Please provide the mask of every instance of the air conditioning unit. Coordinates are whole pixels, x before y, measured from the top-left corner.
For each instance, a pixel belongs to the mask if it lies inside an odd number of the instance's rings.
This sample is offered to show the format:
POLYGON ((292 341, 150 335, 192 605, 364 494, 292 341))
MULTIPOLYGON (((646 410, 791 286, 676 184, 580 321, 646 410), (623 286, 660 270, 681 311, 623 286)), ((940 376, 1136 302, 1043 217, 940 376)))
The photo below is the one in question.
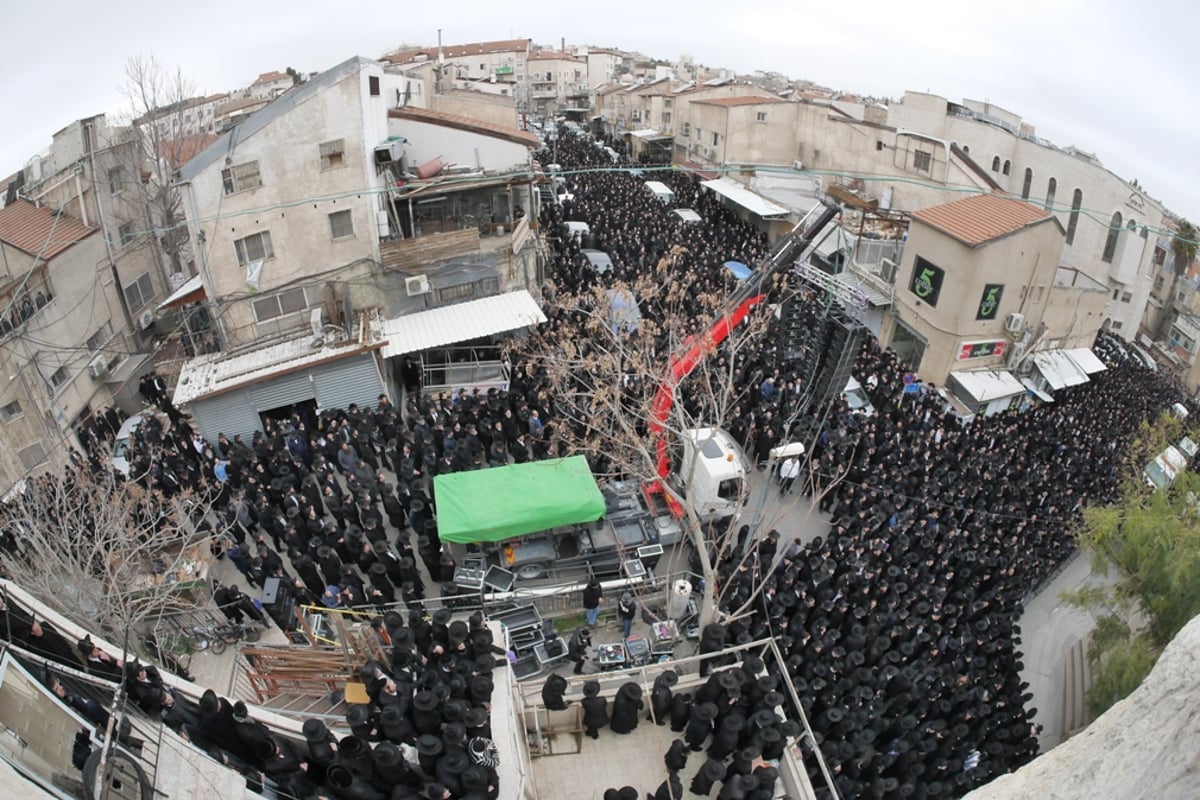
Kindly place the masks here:
POLYGON ((801 160, 798 159, 793 161, 793 169, 799 171, 803 171, 803 164, 801 160))
POLYGON ((146 330, 153 326, 156 317, 152 311, 146 311, 141 314, 139 318, 139 324, 142 331, 146 330))
POLYGON ((385 142, 375 147, 374 152, 374 161, 377 166, 382 166, 391 164, 400 161, 404 153, 404 142, 396 140, 385 142))
POLYGON ((1005 330, 1010 333, 1018 333, 1024 328, 1024 318, 1022 314, 1014 312, 1008 315, 1005 322, 1005 330))
POLYGON ((1026 349, 1025 343, 1019 342, 1010 345, 1006 357, 1006 367, 1011 370, 1017 368, 1025 355, 1026 349))
POLYGON ((310 315, 310 325, 311 331, 314 336, 320 336, 324 327, 324 321, 323 310, 320 306, 311 310, 310 315))
POLYGON ((427 294, 431 291, 431 289, 427 275, 418 275, 405 278, 405 284, 407 295, 411 297, 427 294))
POLYGON ((888 283, 894 283, 896 276, 896 271, 897 267, 896 263, 889 259, 885 258, 880 260, 879 274, 882 280, 888 283))
POLYGON ((96 355, 88 365, 88 370, 92 377, 97 379, 102 378, 108 374, 109 370, 107 361, 103 355, 96 355))

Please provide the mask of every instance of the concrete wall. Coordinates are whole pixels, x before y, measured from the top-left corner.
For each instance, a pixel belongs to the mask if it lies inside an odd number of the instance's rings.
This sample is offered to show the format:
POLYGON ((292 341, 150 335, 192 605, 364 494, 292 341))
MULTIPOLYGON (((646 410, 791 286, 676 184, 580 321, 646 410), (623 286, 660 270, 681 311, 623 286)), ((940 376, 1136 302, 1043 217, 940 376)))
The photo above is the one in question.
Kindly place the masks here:
MULTIPOLYGON (((1020 312, 1034 328, 1044 317, 1061 249, 1062 233, 1054 222, 1048 221, 973 249, 914 219, 897 274, 895 308, 902 322, 929 342, 917 370, 921 379, 943 385, 950 370, 1003 366, 1004 356, 959 359, 959 346, 965 342, 1011 340, 1004 327, 1009 313, 1020 312), (910 288, 917 256, 945 271, 936 306, 920 299, 910 288), (986 284, 1001 284, 1005 287, 996 313, 991 320, 976 320, 977 310, 986 284)), ((889 341, 895 330, 888 326, 889 341)))
POLYGON ((438 157, 446 164, 461 164, 489 170, 505 171, 515 166, 525 166, 528 162, 528 149, 525 145, 486 135, 408 119, 389 119, 389 130, 391 134, 404 136, 408 141, 409 163, 417 165, 438 157))
MULTIPOLYGON (((373 63, 329 86, 244 140, 235 142, 228 161, 234 165, 258 161, 262 186, 225 195, 221 178, 226 159, 219 159, 198 174, 185 189, 185 201, 195 237, 203 232, 206 258, 214 292, 226 304, 221 312, 230 341, 247 342, 307 322, 307 313, 256 323, 250 301, 306 279, 351 278, 368 268, 361 261, 378 259, 377 211, 382 207, 375 194, 383 183, 373 163, 373 147, 387 138, 386 112, 394 98, 370 95, 368 76, 383 76, 382 68, 373 63), (263 231, 269 232, 274 256, 264 262, 259 290, 251 298, 244 267, 238 262, 234 241, 263 231), (354 235, 336 240, 332 239, 329 214, 350 209, 354 235), (340 139, 343 143, 342 165, 322 170, 319 144, 340 139), (359 266, 347 271, 342 269, 357 261, 359 266)), ((319 304, 319 298, 310 296, 309 305, 319 304)))

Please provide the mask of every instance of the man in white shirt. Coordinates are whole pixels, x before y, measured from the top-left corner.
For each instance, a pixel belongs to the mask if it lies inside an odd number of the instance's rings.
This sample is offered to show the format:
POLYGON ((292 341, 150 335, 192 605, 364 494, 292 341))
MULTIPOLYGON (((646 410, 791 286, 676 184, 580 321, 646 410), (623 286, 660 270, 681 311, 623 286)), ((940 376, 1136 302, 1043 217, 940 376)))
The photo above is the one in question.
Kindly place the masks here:
POLYGON ((783 497, 789 493, 795 481, 799 474, 800 466, 798 458, 794 455, 787 458, 780 467, 780 496, 783 497))

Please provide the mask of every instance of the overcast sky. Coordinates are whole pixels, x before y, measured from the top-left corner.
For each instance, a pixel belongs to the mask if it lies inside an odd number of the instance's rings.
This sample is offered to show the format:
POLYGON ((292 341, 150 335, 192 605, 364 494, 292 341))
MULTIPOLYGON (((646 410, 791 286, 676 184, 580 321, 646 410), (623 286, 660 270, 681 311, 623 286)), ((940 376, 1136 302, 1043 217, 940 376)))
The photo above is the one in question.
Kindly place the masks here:
POLYGON ((433 44, 441 27, 445 44, 525 36, 556 48, 559 42, 618 47, 672 60, 685 53, 699 63, 744 71, 771 70, 847 91, 899 98, 905 89, 935 92, 950 99, 984 99, 1022 116, 1043 138, 1094 153, 1114 172, 1141 185, 1176 213, 1200 222, 1200 161, 1194 143, 1200 116, 1200 85, 1195 55, 1200 33, 1200 4, 1194 0, 1004 0, 940 0, 831 2, 742 0, 641 3, 560 2, 511 4, 465 0, 455 3, 352 0, 267 3, 226 0, 180 3, 127 0, 112 4, 3 0, 6 37, 0 55, 1 177, 17 170, 34 154, 48 149, 52 133, 79 118, 121 108, 124 64, 131 54, 153 54, 162 64, 180 68, 204 94, 246 86, 260 73, 292 66, 303 72, 325 69, 354 54, 376 57, 405 43, 433 44))

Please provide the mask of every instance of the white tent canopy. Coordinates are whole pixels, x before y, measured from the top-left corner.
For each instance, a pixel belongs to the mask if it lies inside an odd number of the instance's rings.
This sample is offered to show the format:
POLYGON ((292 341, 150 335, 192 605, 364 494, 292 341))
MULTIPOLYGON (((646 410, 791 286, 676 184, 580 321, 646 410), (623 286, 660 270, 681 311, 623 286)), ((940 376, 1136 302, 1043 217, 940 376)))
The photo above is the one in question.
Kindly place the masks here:
POLYGON ((703 181, 701 185, 741 206, 747 210, 759 216, 768 217, 785 216, 789 213, 788 209, 775 203, 748 189, 736 181, 726 177, 722 177, 715 180, 703 181))
POLYGON ((381 352, 384 357, 392 357, 471 340, 535 325, 546 321, 546 317, 527 290, 508 293, 404 315, 386 320, 382 324, 381 334, 387 343, 381 352))
POLYGON ((973 370, 971 371, 957 371, 950 373, 962 388, 978 402, 985 403, 1002 398, 1025 393, 1025 388, 1010 372, 993 370, 973 370))
POLYGON ((1088 348, 1077 348, 1064 351, 1069 358, 1086 373, 1090 375, 1106 370, 1106 365, 1088 348))
POLYGON ((1050 350, 1033 354, 1033 362, 1035 367, 1041 374, 1052 391, 1057 391, 1061 389, 1086 383, 1089 379, 1087 373, 1081 368, 1062 350, 1050 350))

